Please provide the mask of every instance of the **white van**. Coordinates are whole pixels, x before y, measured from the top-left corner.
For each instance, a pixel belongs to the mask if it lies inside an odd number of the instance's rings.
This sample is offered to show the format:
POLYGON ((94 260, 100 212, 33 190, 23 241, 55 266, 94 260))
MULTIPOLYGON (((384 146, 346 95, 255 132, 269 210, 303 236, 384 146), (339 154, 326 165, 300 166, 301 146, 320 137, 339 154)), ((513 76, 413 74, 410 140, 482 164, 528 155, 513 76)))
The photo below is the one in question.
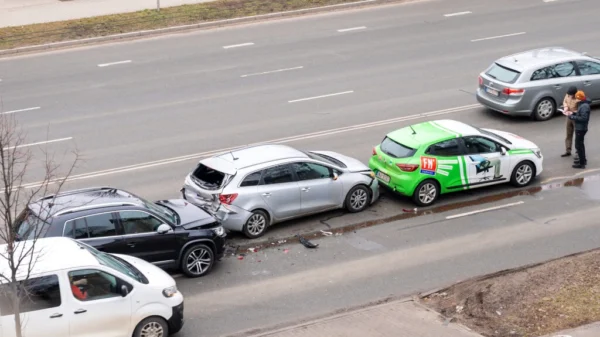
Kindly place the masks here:
MULTIPOLYGON (((175 280, 163 270, 138 258, 122 255, 112 255, 101 252, 86 244, 64 237, 39 239, 35 244, 32 259, 34 263, 30 276, 25 282, 27 266, 23 265, 19 272, 19 278, 29 293, 21 301, 23 337, 140 337, 144 336, 165 337, 180 330, 183 324, 183 295, 177 290, 175 280)), ((3 277, 0 281, 0 337, 14 337, 16 333, 11 299, 6 281, 3 277)), ((4 277, 10 277, 7 260, 0 256, 0 271, 4 277)), ((18 242, 17 252, 32 250, 32 241, 18 242)), ((0 254, 6 255, 8 245, 4 244, 0 246, 0 254)))

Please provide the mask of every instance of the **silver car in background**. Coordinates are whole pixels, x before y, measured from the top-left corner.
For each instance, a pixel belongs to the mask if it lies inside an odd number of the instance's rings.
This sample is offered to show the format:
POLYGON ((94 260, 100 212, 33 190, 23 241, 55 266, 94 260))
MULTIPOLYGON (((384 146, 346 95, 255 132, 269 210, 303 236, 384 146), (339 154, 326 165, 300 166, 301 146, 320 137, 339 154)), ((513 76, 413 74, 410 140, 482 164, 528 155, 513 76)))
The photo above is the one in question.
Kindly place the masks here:
POLYGON ((335 152, 321 151, 304 152, 285 145, 259 145, 229 152, 201 160, 198 165, 185 179, 184 186, 181 191, 186 200, 214 214, 221 219, 224 227, 230 230, 243 232, 248 238, 256 238, 262 236, 270 225, 286 220, 334 209, 345 208, 351 212, 361 212, 379 197, 379 187, 372 171, 358 160, 335 152))
POLYGON ((552 47, 532 50, 504 57, 497 60, 483 72, 479 75, 479 84, 476 95, 478 102, 490 109, 510 115, 530 116, 539 121, 551 119, 561 105, 569 87, 574 86, 585 92, 587 97, 594 103, 600 102, 600 59, 560 47, 552 47))

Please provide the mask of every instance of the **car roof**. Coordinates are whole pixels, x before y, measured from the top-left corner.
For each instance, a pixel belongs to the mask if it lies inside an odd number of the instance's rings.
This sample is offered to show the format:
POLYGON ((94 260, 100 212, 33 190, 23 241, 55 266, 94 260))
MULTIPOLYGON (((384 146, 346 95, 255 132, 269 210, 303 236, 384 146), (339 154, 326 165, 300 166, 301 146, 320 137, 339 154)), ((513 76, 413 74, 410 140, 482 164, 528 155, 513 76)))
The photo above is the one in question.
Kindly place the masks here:
MULTIPOLYGON (((15 242, 16 247, 15 256, 16 260, 22 253, 26 258, 17 273, 22 279, 27 272, 29 267, 28 260, 32 257, 31 275, 52 271, 88 266, 100 265, 99 261, 87 250, 84 247, 84 245, 72 239, 64 237, 52 237, 48 238, 41 238, 34 240, 19 241, 15 242)), ((0 260, 0 274, 9 276, 11 272, 6 257, 0 260)), ((8 244, 2 244, 0 247, 0 254, 7 254, 8 244)))
POLYGON ((301 151, 289 146, 277 144, 263 144, 234 150, 212 157, 204 159, 200 162, 204 165, 227 174, 233 175, 239 170, 249 167, 269 162, 288 159, 301 158, 306 158, 309 156, 301 151))
POLYGON ((561 47, 546 47, 526 51, 506 56, 501 58, 495 62, 501 65, 521 72, 527 69, 533 68, 537 68, 558 63, 570 61, 577 58, 585 58, 584 54, 582 53, 561 47))
POLYGON ((116 206, 144 206, 144 201, 140 198, 126 191, 111 187, 92 187, 87 189, 72 190, 59 193, 55 195, 49 195, 37 200, 29 205, 29 209, 37 215, 46 218, 52 216, 56 216, 72 212, 116 206))
POLYGON ((409 147, 416 149, 422 146, 457 137, 475 135, 481 134, 482 133, 472 126, 465 123, 453 120, 445 119, 424 122, 405 127, 391 132, 387 136, 391 139, 409 147))

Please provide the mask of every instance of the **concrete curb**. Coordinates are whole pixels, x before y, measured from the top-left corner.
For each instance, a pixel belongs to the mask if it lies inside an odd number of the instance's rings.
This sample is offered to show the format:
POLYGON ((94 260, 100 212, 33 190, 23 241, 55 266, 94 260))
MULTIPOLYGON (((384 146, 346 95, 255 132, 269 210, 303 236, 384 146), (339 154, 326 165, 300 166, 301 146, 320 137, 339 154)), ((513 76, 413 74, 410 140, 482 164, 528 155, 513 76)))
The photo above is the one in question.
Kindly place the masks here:
POLYGON ((149 30, 139 31, 119 34, 58 42, 10 49, 0 50, 0 56, 12 55, 38 51, 42 51, 97 43, 146 37, 191 30, 216 28, 219 27, 266 20, 299 16, 307 14, 311 14, 364 7, 392 3, 404 3, 420 1, 421 0, 358 0, 360 1, 297 10, 273 13, 251 16, 208 22, 149 30))

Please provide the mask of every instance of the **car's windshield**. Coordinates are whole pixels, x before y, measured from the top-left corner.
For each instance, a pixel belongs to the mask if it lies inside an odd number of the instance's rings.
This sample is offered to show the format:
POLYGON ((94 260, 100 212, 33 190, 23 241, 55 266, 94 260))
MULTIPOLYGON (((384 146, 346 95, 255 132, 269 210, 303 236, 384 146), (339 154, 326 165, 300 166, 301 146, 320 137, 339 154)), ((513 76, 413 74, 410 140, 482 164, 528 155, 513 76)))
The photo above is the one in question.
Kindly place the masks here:
POLYGON ((404 158, 411 157, 415 154, 416 150, 401 144, 386 136, 380 145, 380 150, 386 154, 392 157, 397 158, 404 158))
POLYGON ((41 219, 37 216, 28 208, 27 208, 18 216, 14 224, 18 240, 29 240, 34 239, 40 237, 44 237, 46 233, 49 228, 49 224, 41 219))
POLYGON ((347 167, 345 164, 338 160, 329 156, 328 156, 321 154, 310 152, 304 152, 306 155, 315 160, 321 161, 328 164, 334 165, 340 167, 345 168, 347 167))
POLYGON ((100 251, 84 243, 77 242, 82 246, 96 258, 100 264, 113 269, 131 277, 132 278, 141 283, 148 284, 149 282, 147 278, 134 266, 124 260, 117 257, 100 251))
POLYGON ((148 201, 138 196, 139 199, 144 203, 147 208, 161 215, 168 220, 173 224, 178 225, 180 224, 180 220, 178 215, 174 211, 169 208, 165 206, 148 201))
POLYGON ((503 142, 506 144, 512 144, 509 140, 493 132, 475 127, 480 133, 491 137, 501 141, 502 142, 503 142))

